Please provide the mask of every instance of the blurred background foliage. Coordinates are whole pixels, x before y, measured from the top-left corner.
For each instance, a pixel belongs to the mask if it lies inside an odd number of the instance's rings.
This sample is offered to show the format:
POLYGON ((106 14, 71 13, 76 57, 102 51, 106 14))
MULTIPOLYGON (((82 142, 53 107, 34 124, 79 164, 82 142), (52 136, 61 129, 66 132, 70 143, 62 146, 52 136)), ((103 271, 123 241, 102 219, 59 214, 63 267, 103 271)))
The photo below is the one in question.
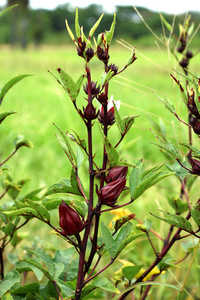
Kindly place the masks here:
MULTIPOLYGON (((59 5, 56 9, 52 10, 42 9, 31 9, 29 5, 32 0, 7 0, 7 6, 8 6, 18 3, 18 6, 0 20, 1 35, 0 36, 0 44, 10 44, 13 46, 20 46, 25 49, 29 45, 34 45, 37 47, 42 44, 59 45, 67 42, 69 38, 66 32, 65 23, 66 18, 73 31, 74 27, 74 14, 75 8, 70 2, 63 5, 59 5)), ((134 9, 133 6, 116 6, 117 20, 115 35, 115 39, 119 39, 123 37, 126 41, 136 41, 147 46, 152 44, 152 35, 134 9)), ((84 8, 79 8, 79 17, 85 33, 89 32, 89 30, 103 12, 103 6, 99 5, 93 4, 84 8)), ((157 35, 161 35, 163 30, 161 22, 160 15, 157 13, 142 7, 136 7, 148 25, 157 35)), ((104 31, 105 28, 109 29, 113 18, 113 14, 105 13, 104 17, 99 26, 97 34, 104 31)), ((194 12, 190 12, 193 21, 196 25, 199 23, 200 13, 194 12)), ((162 14, 169 23, 172 23, 174 15, 162 14)), ((186 14, 176 16, 178 23, 183 23, 186 14)), ((193 42, 194 43, 198 44, 199 32, 193 42)), ((0 7, 1 10, 5 7, 0 7)))

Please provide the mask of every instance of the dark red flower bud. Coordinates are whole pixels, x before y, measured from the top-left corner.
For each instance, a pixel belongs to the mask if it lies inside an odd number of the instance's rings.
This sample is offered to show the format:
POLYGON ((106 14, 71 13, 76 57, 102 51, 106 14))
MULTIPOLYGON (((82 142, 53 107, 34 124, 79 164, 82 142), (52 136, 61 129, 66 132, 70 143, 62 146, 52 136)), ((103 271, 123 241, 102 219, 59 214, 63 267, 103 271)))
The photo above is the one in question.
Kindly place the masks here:
POLYGON ((190 59, 193 57, 193 53, 191 51, 187 51, 186 53, 186 57, 190 59))
POLYGON ((97 118, 96 110, 93 105, 92 103, 87 103, 89 104, 85 107, 87 108, 83 108, 84 113, 83 116, 85 119, 89 121, 90 119, 90 121, 96 118, 97 118))
POLYGON ((105 52, 102 47, 98 46, 97 49, 97 54, 98 58, 106 64, 108 62, 109 58, 109 55, 106 50, 105 52))
POLYGON ((110 69, 113 73, 114 71, 115 76, 118 70, 118 67, 114 64, 112 64, 108 66, 108 72, 110 69))
POLYGON ((187 58, 183 58, 179 63, 181 67, 186 68, 188 66, 189 62, 187 58))
MULTIPOLYGON (((107 113, 107 125, 113 125, 115 122, 114 107, 114 106, 110 108, 107 113)), ((99 122, 103 124, 104 122, 104 109, 103 105, 102 105, 99 112, 99 116, 98 118, 99 122)))
POLYGON ((126 179, 124 178, 120 178, 107 184, 103 187, 99 193, 99 195, 103 204, 113 207, 115 204, 117 200, 117 199, 123 190, 125 186, 126 182, 126 179))
POLYGON ((87 59, 88 63, 89 61, 94 55, 94 50, 92 48, 88 48, 85 54, 86 54, 87 59))
POLYGON ((98 101, 102 104, 106 104, 108 99, 107 95, 104 93, 100 93, 102 94, 98 95, 97 100, 98 98, 98 101))
POLYGON ((192 168, 193 169, 189 172, 192 174, 200 175, 200 161, 197 160, 192 158, 189 158, 188 160, 192 168))
POLYGON ((121 166, 119 167, 114 167, 110 170, 109 171, 105 179, 106 183, 108 183, 116 180, 120 178, 125 178, 127 174, 128 168, 129 167, 121 166))
MULTIPOLYGON (((94 94, 94 96, 98 94, 100 91, 100 86, 101 85, 97 86, 97 82, 96 84, 93 80, 91 83, 91 92, 93 96, 94 94)), ((83 84, 83 88, 86 94, 88 94, 88 83, 86 83, 85 87, 83 84)))
POLYGON ((63 201, 62 202, 59 207, 59 211, 60 223, 59 221, 60 226, 62 229, 62 234, 65 236, 69 235, 73 235, 82 231, 83 227, 83 225, 79 215, 77 212, 63 201))

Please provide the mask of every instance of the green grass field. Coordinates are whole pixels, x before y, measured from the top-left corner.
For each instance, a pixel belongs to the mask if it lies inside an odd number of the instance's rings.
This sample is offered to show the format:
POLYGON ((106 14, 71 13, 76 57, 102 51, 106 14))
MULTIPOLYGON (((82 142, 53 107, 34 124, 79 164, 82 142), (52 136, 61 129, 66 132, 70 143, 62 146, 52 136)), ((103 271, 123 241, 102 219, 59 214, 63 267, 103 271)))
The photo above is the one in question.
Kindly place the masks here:
MULTIPOLYGON (((70 178, 70 165, 55 136, 57 132, 53 123, 57 124, 64 132, 74 130, 83 138, 87 137, 82 123, 75 111, 69 97, 47 70, 51 70, 55 75, 59 66, 69 73, 76 80, 81 72, 84 72, 83 60, 76 55, 76 51, 74 47, 66 45, 61 47, 43 47, 39 49, 30 49, 26 51, 0 47, 0 82, 1 86, 12 77, 19 74, 32 74, 33 76, 24 79, 8 92, 1 107, 2 111, 12 110, 18 113, 10 117, 2 124, 1 133, 0 152, 6 157, 13 149, 12 140, 20 133, 35 144, 33 149, 21 148, 15 157, 10 160, 8 164, 13 167, 13 176, 17 178, 29 177, 30 181, 26 184, 26 191, 42 187, 46 188, 62 178, 70 178)), ((109 87, 109 94, 114 96, 114 100, 121 100, 120 116, 131 115, 141 115, 136 120, 135 124, 119 147, 120 153, 127 157, 129 162, 135 164, 137 160, 143 158, 149 165, 161 163, 164 158, 157 147, 148 142, 156 140, 150 130, 151 125, 150 118, 157 122, 162 119, 166 127, 168 140, 187 142, 187 128, 179 123, 177 119, 167 111, 155 95, 155 93, 162 97, 163 91, 173 103, 176 108, 178 114, 182 119, 186 118, 186 109, 180 95, 179 90, 170 76, 174 68, 180 71, 172 55, 168 55, 167 50, 154 47, 150 48, 141 48, 134 44, 138 58, 134 64, 118 77, 114 78, 109 87)), ((166 209, 170 209, 164 194, 167 190, 178 193, 179 189, 178 181, 173 177, 167 181, 161 182, 158 186, 152 188, 128 208, 141 220, 147 215, 149 211, 154 212, 166 201, 166 209)), ((145 249, 145 242, 141 240, 140 245, 128 247, 122 258, 141 262, 145 259, 146 263, 151 262, 150 258, 153 254, 152 249, 145 249)), ((179 268, 168 271, 166 275, 161 276, 161 281, 179 285, 185 278, 192 257, 189 257, 179 268)), ((130 50, 118 44, 112 47, 110 63, 114 63, 122 69, 129 57, 130 50)), ((199 263, 196 257, 186 289, 194 295, 200 297, 198 281, 199 271, 199 263)), ((158 289, 154 287, 148 299, 175 299, 175 291, 162 287, 158 289)), ((94 142, 97 161, 101 161, 102 151, 97 126, 94 124, 94 142)), ((102 64, 97 60, 91 63, 93 80, 99 82, 102 70, 102 64)), ((200 73, 200 61, 198 55, 191 63, 190 71, 200 73)), ((49 228, 45 228, 41 235, 43 237, 47 236, 48 242, 57 243, 58 238, 53 235, 49 238, 49 228)), ((163 232, 165 225, 150 217, 153 222, 153 229, 163 232)), ((110 138, 111 142, 115 144, 119 135, 115 124, 110 138)), ((179 253, 175 249, 171 255, 181 259, 184 254, 180 247, 179 253)), ((85 103, 84 93, 82 90, 78 99, 81 108, 85 103)), ((34 235, 38 235, 40 224, 33 224, 34 235)), ((118 263, 113 268, 114 272, 121 265, 118 263)), ((199 142, 195 140, 195 146, 199 148, 199 142)), ((198 195, 198 191, 194 190, 194 195, 198 195)), ((87 167, 86 160, 83 169, 87 167)))

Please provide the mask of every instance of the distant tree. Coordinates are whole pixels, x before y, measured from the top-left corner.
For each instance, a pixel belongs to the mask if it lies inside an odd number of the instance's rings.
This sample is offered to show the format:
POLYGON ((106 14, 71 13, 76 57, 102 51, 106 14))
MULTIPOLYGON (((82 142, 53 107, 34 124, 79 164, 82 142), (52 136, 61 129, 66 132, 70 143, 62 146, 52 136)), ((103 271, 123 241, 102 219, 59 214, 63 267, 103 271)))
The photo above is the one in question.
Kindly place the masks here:
POLYGON ((17 3, 19 5, 14 9, 12 10, 11 15, 11 28, 10 32, 11 34, 10 39, 11 37, 11 43, 13 46, 19 41, 21 45, 22 48, 25 49, 27 45, 27 36, 29 19, 28 18, 29 8, 28 10, 29 0, 18 0, 16 3, 16 0, 7 0, 7 6, 11 6, 17 3))

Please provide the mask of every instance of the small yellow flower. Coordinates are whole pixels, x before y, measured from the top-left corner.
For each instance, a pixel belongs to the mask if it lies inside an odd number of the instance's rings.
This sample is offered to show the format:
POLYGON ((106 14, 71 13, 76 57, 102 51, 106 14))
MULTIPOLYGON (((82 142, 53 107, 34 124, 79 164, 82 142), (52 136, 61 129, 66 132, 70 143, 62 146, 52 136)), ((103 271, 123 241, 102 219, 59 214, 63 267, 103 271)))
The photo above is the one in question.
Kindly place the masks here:
POLYGON ((122 217, 126 216, 131 214, 131 213, 128 209, 120 208, 121 209, 117 209, 110 212, 110 213, 115 215, 111 222, 110 221, 109 228, 112 228, 115 221, 122 217))

